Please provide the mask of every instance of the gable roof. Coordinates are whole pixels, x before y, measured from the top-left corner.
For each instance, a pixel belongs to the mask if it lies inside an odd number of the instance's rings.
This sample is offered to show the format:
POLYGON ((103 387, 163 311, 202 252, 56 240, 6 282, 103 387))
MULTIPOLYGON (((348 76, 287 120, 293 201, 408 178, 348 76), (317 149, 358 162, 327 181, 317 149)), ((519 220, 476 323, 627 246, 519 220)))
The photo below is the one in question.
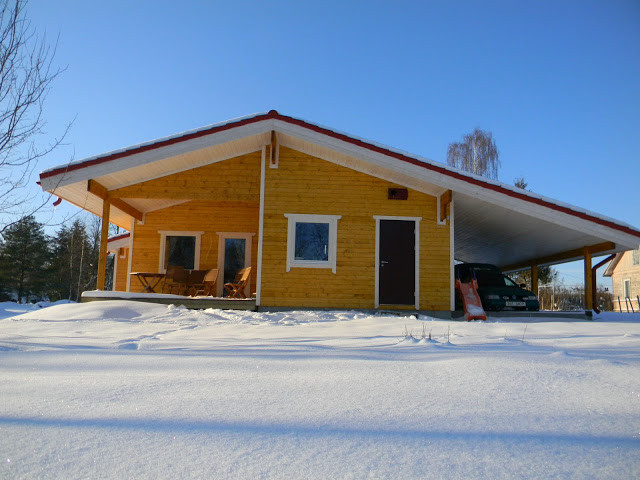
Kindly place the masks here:
POLYGON ((624 254, 624 252, 618 252, 614 258, 610 261, 607 267, 603 273, 604 278, 605 277, 611 277, 613 274, 617 266, 621 260, 624 254))
MULTIPOLYGON (((100 216, 102 200, 87 192, 87 180, 94 179, 109 190, 123 187, 260 150, 262 146, 270 143, 272 131, 276 133, 279 144, 437 197, 448 190, 454 191, 455 257, 465 261, 484 261, 503 265, 520 263, 527 258, 550 258, 557 253, 606 242, 615 243, 606 253, 632 248, 640 240, 640 231, 632 226, 602 215, 453 168, 437 162, 271 110, 267 112, 246 116, 88 158, 46 170, 40 174, 42 188, 100 216)), ((180 202, 137 199, 127 199, 140 212, 148 212, 180 202)), ((112 205, 112 222, 129 229, 130 216, 112 205)))
POLYGON ((127 247, 129 246, 130 232, 126 232, 109 237, 107 243, 107 247, 108 251, 113 251, 119 248, 127 247))

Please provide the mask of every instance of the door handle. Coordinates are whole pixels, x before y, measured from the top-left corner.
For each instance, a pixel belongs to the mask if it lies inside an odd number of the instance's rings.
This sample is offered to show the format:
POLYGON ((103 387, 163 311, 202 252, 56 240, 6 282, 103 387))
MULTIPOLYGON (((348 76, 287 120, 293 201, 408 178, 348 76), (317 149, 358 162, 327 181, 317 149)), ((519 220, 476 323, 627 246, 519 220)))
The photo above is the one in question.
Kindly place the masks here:
POLYGON ((380 262, 380 266, 384 266, 390 262, 382 260, 380 262))

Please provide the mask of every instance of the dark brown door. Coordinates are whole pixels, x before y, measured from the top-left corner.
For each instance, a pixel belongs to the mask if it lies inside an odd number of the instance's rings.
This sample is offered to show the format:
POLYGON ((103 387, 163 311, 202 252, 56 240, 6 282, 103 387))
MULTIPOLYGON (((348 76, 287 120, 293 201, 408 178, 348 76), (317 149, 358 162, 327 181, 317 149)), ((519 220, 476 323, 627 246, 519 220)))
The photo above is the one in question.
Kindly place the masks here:
POLYGON ((379 229, 379 304, 384 305, 415 305, 415 222, 403 220, 380 220, 379 229))

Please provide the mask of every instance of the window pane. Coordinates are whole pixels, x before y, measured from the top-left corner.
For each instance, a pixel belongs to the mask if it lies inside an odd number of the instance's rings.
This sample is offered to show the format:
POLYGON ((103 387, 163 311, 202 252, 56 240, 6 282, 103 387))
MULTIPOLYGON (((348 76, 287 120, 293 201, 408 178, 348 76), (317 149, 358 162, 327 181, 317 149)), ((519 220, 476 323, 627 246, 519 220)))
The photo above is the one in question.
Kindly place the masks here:
POLYGON ((195 247, 196 239, 192 236, 166 236, 167 266, 182 266, 186 269, 194 269, 195 253, 195 247))
POLYGON ((329 227, 329 223, 316 223, 296 222, 295 250, 295 260, 322 261, 328 261, 329 227))
POLYGON ((245 267, 245 255, 246 239, 234 239, 228 238, 225 239, 224 266, 224 282, 228 283, 233 281, 237 272, 241 269, 245 267))

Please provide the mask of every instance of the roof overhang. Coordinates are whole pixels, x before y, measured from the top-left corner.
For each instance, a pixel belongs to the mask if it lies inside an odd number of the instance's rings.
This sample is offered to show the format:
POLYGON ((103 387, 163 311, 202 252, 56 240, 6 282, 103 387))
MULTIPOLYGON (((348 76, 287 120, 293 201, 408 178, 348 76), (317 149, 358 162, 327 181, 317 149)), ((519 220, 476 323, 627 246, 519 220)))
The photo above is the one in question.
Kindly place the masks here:
POLYGON ((112 252, 119 250, 117 249, 129 247, 130 243, 130 233, 126 232, 118 235, 113 236, 108 238, 107 247, 107 251, 112 252))
MULTIPOLYGON (((640 231, 619 221, 498 182, 464 172, 433 161, 272 111, 209 126, 50 169, 41 173, 41 188, 99 216, 102 211, 102 190, 90 189, 90 180, 104 189, 107 196, 109 191, 257 151, 270 143, 273 131, 279 144, 358 171, 435 196, 440 196, 449 190, 453 191, 453 209, 455 257, 461 261, 493 263, 510 269, 530 264, 532 260, 543 263, 556 263, 582 257, 587 246, 591 254, 605 254, 634 248, 640 241, 640 231)), ((111 205, 111 222, 128 230, 135 212, 142 214, 187 201, 189 198, 160 200, 127 198, 125 203, 111 205)))

